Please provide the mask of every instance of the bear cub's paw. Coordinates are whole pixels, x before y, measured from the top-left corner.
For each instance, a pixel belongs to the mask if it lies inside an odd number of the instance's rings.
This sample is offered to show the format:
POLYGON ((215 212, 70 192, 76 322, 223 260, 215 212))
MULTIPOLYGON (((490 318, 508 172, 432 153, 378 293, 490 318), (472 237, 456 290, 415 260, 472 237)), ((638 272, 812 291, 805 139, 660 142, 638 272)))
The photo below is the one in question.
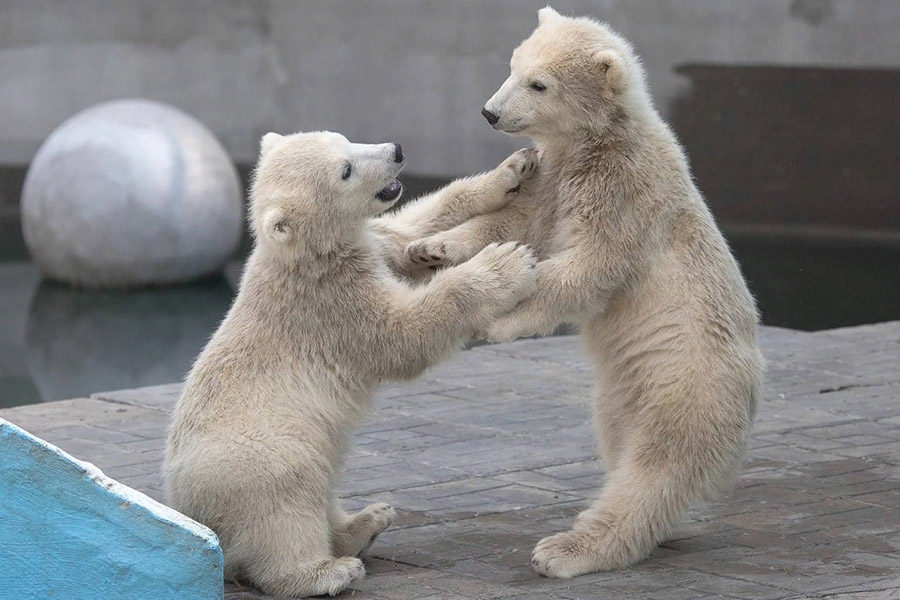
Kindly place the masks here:
POLYGON ((597 520, 595 511, 585 511, 589 514, 582 518, 574 529, 546 537, 539 541, 532 552, 532 565, 537 572, 547 577, 567 578, 587 573, 624 568, 637 562, 649 554, 649 549, 644 553, 641 541, 624 537, 622 532, 609 525, 597 520))
POLYGON ((362 512, 368 515, 372 522, 373 529, 379 534, 388 527, 396 516, 396 513, 392 506, 386 503, 373 503, 366 507, 362 512))
POLYGON ((592 571, 599 570, 593 548, 595 540, 589 533, 572 530, 546 537, 539 541, 532 553, 532 567, 540 574, 547 577, 562 578, 568 578, 592 571))
POLYGON ((348 587, 352 582, 362 578, 365 574, 365 568, 363 563, 360 559, 353 557, 342 557, 330 561, 325 568, 325 572, 322 574, 325 585, 325 592, 330 596, 335 596, 348 587))
POLYGON ((490 294, 500 312, 505 312, 512 309, 522 299, 534 293, 536 286, 536 270, 537 258, 530 247, 520 242, 490 243, 466 264, 478 271, 478 275, 471 280, 484 290, 490 294))
POLYGON ((405 252, 407 259, 414 264, 422 266, 439 266, 451 264, 450 255, 452 250, 453 242, 441 241, 438 236, 431 236, 431 237, 420 239, 412 242, 406 247, 405 252))
POLYGON ((497 172, 501 179, 506 194, 519 192, 523 184, 527 183, 537 172, 540 164, 540 156, 538 150, 531 148, 527 148, 518 150, 501 163, 497 169, 497 172))
POLYGON ((374 503, 362 510, 360 514, 362 518, 363 524, 369 537, 367 542, 360 552, 363 553, 367 551, 374 542, 376 538, 390 526, 396 516, 396 512, 391 505, 384 503, 374 503))

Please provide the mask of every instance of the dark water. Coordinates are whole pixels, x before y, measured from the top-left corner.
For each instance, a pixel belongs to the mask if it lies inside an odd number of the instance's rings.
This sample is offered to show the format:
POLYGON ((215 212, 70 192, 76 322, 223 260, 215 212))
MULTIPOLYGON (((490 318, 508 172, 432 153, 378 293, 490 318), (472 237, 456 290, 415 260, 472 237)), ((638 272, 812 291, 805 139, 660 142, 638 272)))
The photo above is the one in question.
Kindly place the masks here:
POLYGON ((739 261, 750 288, 756 298, 764 324, 811 331, 900 319, 900 247, 807 241, 783 241, 764 239, 738 239, 731 242, 732 249, 739 261))
POLYGON ((0 340, 0 407, 84 396, 100 391, 152 385, 181 380, 230 305, 234 290, 224 276, 187 285, 155 289, 95 291, 76 289, 49 281, 42 281, 34 266, 22 263, 0 264, 0 281, 13 284, 0 290, 0 303, 3 307, 0 340))
MULTIPOLYGON (((0 407, 85 396, 95 392, 173 382, 182 378, 228 308, 234 292, 234 278, 220 277, 184 286, 126 291, 86 291, 41 280, 37 270, 27 262, 9 262, 0 264, 0 407)), ((810 330, 900 319, 900 252, 893 248, 840 246, 744 240, 732 243, 767 324, 810 330)))

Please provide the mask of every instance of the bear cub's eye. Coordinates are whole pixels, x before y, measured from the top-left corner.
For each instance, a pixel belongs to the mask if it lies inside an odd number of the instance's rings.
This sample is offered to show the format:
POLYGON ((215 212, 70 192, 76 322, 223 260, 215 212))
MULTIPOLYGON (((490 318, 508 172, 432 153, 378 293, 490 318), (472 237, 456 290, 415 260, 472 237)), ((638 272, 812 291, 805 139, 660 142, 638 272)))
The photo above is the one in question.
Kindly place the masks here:
POLYGON ((343 168, 342 175, 342 180, 346 180, 351 176, 352 172, 352 166, 350 163, 346 163, 343 168))
POLYGON ((547 89, 545 85, 539 82, 535 81, 530 83, 530 88, 533 90, 538 92, 542 92, 546 90, 547 89))

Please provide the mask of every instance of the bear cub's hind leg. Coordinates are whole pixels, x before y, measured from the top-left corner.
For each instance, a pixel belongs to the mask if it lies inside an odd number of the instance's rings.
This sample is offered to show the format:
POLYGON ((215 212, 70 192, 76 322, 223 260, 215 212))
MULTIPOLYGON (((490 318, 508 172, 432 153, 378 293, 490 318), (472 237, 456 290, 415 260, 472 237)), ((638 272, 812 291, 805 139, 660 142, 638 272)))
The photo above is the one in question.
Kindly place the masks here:
POLYGON ((259 512, 244 515, 244 526, 226 553, 226 561, 240 557, 242 573, 264 593, 277 596, 302 597, 325 595, 334 596, 365 575, 365 566, 357 557, 334 557, 330 551, 329 526, 324 505, 319 512, 304 505, 270 505, 260 506, 259 512))

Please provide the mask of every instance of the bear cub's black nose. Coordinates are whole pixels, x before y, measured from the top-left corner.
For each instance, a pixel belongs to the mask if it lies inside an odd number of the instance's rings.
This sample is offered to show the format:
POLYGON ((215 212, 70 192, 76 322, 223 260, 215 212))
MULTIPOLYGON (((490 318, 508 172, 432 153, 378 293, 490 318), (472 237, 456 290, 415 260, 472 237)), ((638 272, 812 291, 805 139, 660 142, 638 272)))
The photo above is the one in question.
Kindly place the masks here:
POLYGON ((481 113, 489 123, 492 125, 496 124, 499 120, 499 116, 486 109, 487 108, 482 108, 481 113))
POLYGON ((404 158, 401 145, 398 143, 394 143, 394 161, 397 163, 403 162, 404 158))

